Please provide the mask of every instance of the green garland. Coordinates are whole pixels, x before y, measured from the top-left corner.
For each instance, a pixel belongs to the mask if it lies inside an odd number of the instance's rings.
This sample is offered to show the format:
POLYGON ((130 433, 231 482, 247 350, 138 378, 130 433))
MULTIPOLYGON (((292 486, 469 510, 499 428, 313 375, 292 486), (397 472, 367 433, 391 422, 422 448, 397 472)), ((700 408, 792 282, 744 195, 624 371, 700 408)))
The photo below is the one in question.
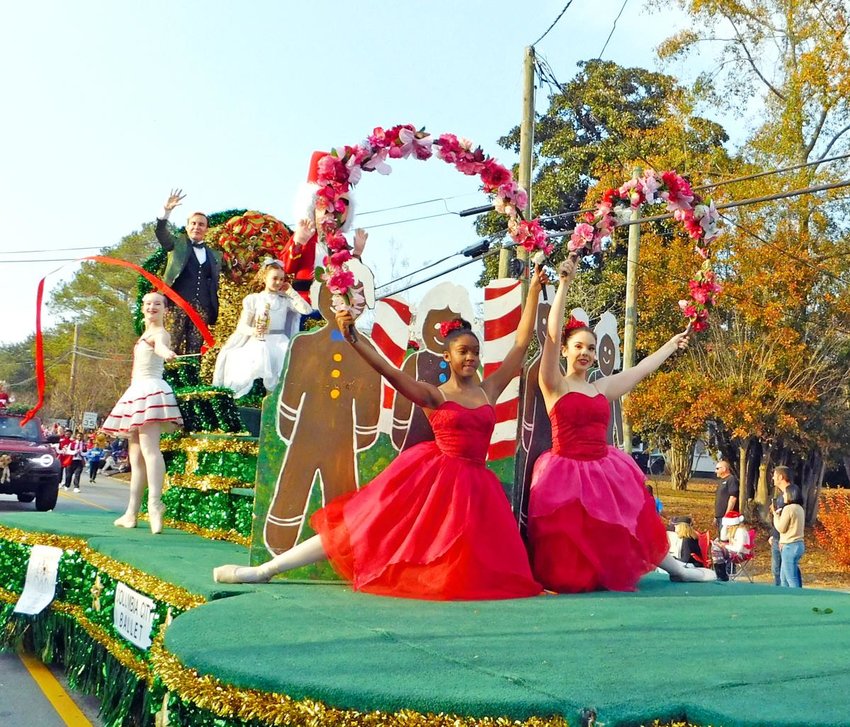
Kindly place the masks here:
POLYGON ((177 359, 167 362, 164 367, 164 380, 174 389, 185 387, 198 386, 202 384, 200 373, 200 358, 190 358, 186 359, 177 359))
POLYGON ((184 451, 177 451, 164 452, 167 473, 171 475, 183 474, 201 477, 208 475, 215 475, 236 480, 240 483, 238 487, 253 487, 257 463, 257 456, 231 452, 198 452, 197 457, 197 465, 191 472, 187 471, 188 461, 188 454, 184 451))
POLYGON ((222 387, 198 386, 187 386, 174 390, 180 408, 185 430, 189 432, 213 432, 242 433, 244 428, 230 390, 222 387))
MULTIPOLYGON (((200 534, 213 539, 223 539, 241 542, 251 537, 253 506, 253 498, 218 490, 203 491, 185 487, 170 487, 163 492, 162 500, 166 507, 167 519, 175 521, 174 525, 180 527, 181 522, 198 528, 200 534)), ((146 503, 143 502, 143 512, 146 512, 146 503)))
POLYGON ((99 713, 105 727, 119 727, 130 724, 144 726, 155 724, 155 712, 161 707, 156 698, 157 693, 147 688, 147 682, 117 660, 106 647, 94 638, 69 614, 47 610, 36 616, 21 616, 12 613, 14 604, 5 604, 0 611, 0 625, 5 626, 0 633, 0 647, 15 649, 23 648, 38 655, 44 663, 58 663, 63 664, 71 689, 98 698, 100 704, 99 713))

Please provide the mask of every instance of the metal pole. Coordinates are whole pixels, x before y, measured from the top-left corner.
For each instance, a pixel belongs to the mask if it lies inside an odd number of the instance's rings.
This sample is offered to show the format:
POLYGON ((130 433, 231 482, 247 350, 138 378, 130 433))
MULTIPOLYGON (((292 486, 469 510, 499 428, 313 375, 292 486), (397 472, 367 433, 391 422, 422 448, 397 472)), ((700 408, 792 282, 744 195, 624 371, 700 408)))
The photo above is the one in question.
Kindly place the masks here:
POLYGON ((71 356, 70 379, 70 399, 71 415, 76 423, 76 407, 75 394, 76 384, 77 362, 78 339, 79 333, 79 324, 75 324, 71 356))
MULTIPOLYGON (((629 228, 627 264, 626 274, 627 278, 626 287, 625 312, 623 350, 623 371, 634 366, 637 313, 636 303, 637 285, 637 275, 640 245, 640 226, 632 223, 629 228)), ((627 455, 632 453, 632 427, 624 406, 623 411, 623 450, 627 455)), ((631 220, 639 219, 639 211, 634 208, 631 212, 631 220)), ((623 397, 624 404, 627 397, 623 397)))

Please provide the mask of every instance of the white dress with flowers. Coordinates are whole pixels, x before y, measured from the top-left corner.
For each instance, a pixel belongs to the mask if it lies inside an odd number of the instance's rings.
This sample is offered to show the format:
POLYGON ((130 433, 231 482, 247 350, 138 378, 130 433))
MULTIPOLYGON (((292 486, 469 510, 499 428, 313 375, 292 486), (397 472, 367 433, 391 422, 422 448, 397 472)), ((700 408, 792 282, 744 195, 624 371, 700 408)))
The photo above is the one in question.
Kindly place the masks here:
POLYGON ((290 288, 282 294, 273 293, 264 291, 246 296, 243 302, 243 310, 235 332, 228 338, 217 358, 212 385, 230 388, 234 393, 234 398, 245 396, 251 389, 255 379, 261 379, 267 391, 273 390, 279 381, 290 339, 299 329, 301 315, 310 313, 313 309, 294 289, 290 288), (264 338, 258 338, 255 334, 255 322, 268 311, 269 320, 264 338))

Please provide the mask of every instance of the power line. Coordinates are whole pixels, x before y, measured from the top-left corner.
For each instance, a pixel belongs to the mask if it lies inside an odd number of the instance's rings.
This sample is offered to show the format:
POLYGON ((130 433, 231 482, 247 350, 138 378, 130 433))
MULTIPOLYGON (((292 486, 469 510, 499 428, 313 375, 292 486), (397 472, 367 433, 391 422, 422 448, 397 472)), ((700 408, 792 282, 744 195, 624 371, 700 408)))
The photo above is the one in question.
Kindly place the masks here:
POLYGON ((617 23, 621 16, 629 0, 624 0, 619 12, 614 21, 613 25, 609 34, 602 49, 597 57, 597 60, 601 60, 601 58, 607 48, 607 46, 613 35, 616 29, 617 23))
POLYGON ((570 6, 574 0, 569 0, 559 14, 552 23, 547 29, 535 42, 531 44, 532 47, 536 45, 545 38, 547 34, 551 31, 561 18, 565 12, 570 6))
POLYGON ((103 248, 96 246, 86 246, 84 247, 70 247, 49 249, 35 250, 30 249, 24 250, 2 251, 6 254, 16 254, 39 253, 49 253, 63 251, 99 250, 103 248))

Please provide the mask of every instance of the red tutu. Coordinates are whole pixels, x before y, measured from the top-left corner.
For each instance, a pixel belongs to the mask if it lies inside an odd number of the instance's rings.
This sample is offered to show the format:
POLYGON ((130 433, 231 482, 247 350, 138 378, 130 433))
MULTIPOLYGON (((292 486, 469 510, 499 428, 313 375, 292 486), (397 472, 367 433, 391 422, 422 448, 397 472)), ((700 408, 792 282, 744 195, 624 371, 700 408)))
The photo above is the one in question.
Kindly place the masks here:
POLYGON ((610 405, 603 395, 588 397, 578 392, 570 392, 558 401, 552 411, 553 449, 541 455, 534 467, 529 504, 529 536, 533 573, 545 588, 564 593, 600 590, 634 591, 640 577, 657 567, 667 553, 668 545, 665 526, 656 512, 654 500, 645 488, 645 476, 629 456, 605 443, 610 405))
POLYGON ((376 479, 359 491, 337 498, 315 514, 310 522, 319 535, 333 567, 357 589, 374 594, 436 600, 478 600, 534 596, 542 590, 531 574, 528 559, 507 499, 496 476, 485 467, 484 459, 496 417, 491 405, 470 410, 454 402, 446 402, 435 411, 430 420, 437 441, 421 443, 401 453, 376 479))

